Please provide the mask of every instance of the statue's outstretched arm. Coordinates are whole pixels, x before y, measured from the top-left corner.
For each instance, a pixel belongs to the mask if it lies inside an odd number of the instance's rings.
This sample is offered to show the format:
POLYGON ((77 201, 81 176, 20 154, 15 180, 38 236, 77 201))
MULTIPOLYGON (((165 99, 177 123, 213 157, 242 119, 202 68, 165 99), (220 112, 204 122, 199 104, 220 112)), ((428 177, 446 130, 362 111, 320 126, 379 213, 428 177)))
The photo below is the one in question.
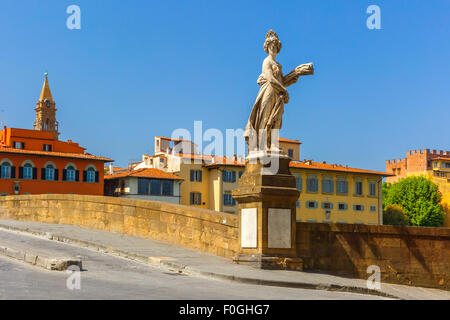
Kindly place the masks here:
POLYGON ((309 75, 315 74, 314 73, 314 68, 312 63, 306 63, 308 64, 303 64, 297 67, 285 76, 283 78, 283 82, 286 87, 296 83, 298 80, 300 76, 309 75))

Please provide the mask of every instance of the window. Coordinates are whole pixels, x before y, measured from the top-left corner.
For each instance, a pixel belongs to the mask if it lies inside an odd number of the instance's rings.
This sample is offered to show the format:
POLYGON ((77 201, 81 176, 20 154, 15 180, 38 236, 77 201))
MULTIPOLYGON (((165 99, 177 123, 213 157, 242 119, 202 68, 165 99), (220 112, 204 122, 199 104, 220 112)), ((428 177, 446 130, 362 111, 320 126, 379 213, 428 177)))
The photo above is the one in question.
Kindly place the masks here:
POLYGON ((444 163, 444 168, 450 168, 450 163, 444 163))
POLYGON ((339 203, 338 205, 338 209, 339 211, 343 211, 348 209, 348 205, 345 203, 339 203))
POLYGON ((44 174, 45 180, 51 181, 56 180, 55 173, 55 167, 54 169, 53 165, 47 165, 47 166, 44 171, 46 172, 44 174))
POLYGON ((333 193, 334 191, 334 183, 332 179, 333 178, 325 177, 322 181, 322 192, 325 193, 333 193))
POLYGON ((223 202, 224 206, 234 206, 236 205, 236 201, 235 200, 232 196, 231 192, 225 192, 223 196, 223 202))
POLYGON ((173 196, 174 194, 174 182, 170 180, 162 180, 162 195, 167 196, 173 196))
POLYGON ((11 165, 7 162, 3 162, 1 166, 1 178, 11 178, 11 165))
POLYGON ((300 208, 300 200, 297 200, 296 204, 296 208, 300 208))
POLYGON ((85 181, 91 183, 95 183, 96 181, 96 173, 95 169, 91 167, 86 172, 86 177, 85 181))
POLYGON ((239 176, 238 174, 240 180, 240 178, 241 178, 244 172, 245 171, 239 171, 239 176))
POLYGON ((52 150, 52 145, 48 144, 44 144, 43 147, 43 151, 46 151, 51 152, 52 150))
POLYGON ((310 209, 314 209, 318 207, 318 203, 315 201, 310 201, 306 202, 306 207, 310 209))
POLYGON ((326 209, 329 210, 333 209, 333 204, 330 202, 323 202, 322 205, 322 209, 326 209))
POLYGON ((24 149, 25 145, 25 143, 21 142, 14 142, 13 145, 14 148, 17 149, 24 149))
POLYGON ((342 179, 337 181, 337 193, 340 194, 347 194, 348 192, 348 182, 346 180, 342 180, 342 179))
POLYGON ((362 195, 363 191, 362 192, 363 183, 361 181, 357 181, 355 184, 355 194, 358 195, 362 195))
POLYGON ((150 195, 157 195, 155 196, 161 195, 161 182, 162 181, 153 179, 151 180, 150 181, 150 195))
POLYGON ((31 164, 27 163, 28 164, 25 164, 22 170, 23 170, 23 179, 29 179, 29 180, 33 179, 33 166, 31 164))
POLYGON ((291 158, 293 158, 294 152, 294 150, 292 149, 288 149, 288 156, 291 158))
POLYGON ((223 181, 225 182, 229 182, 233 183, 236 182, 236 173, 237 172, 233 171, 224 170, 223 173, 223 181))
POLYGON ((76 171, 74 167, 73 166, 69 166, 66 170, 66 181, 72 181, 72 182, 76 180, 76 171))
POLYGON ((370 196, 376 196, 376 183, 372 182, 369 185, 370 192, 370 196))
POLYGON ((318 192, 318 179, 315 177, 308 177, 307 180, 307 191, 310 192, 318 192))
POLYGON ((191 192, 190 195, 190 204, 193 205, 201 205, 201 193, 197 192, 191 192))
POLYGON ((376 206, 370 206, 370 211, 372 212, 376 212, 376 206))
POLYGON ((138 178, 138 194, 141 195, 148 195, 149 193, 149 180, 147 179, 142 178, 138 178))
POLYGON ((364 211, 364 206, 362 205, 354 205, 353 208, 355 211, 364 211))
POLYGON ((138 178, 138 194, 142 195, 165 196, 174 196, 174 182, 171 180, 160 180, 154 179, 138 178))
POLYGON ((302 178, 300 177, 296 177, 296 189, 300 191, 302 191, 302 178))
POLYGON ((436 160, 435 162, 433 162, 434 169, 435 168, 439 167, 438 166, 438 164, 436 160))
POLYGON ((202 180, 202 171, 200 170, 191 170, 190 173, 190 181, 195 182, 201 182, 202 180))

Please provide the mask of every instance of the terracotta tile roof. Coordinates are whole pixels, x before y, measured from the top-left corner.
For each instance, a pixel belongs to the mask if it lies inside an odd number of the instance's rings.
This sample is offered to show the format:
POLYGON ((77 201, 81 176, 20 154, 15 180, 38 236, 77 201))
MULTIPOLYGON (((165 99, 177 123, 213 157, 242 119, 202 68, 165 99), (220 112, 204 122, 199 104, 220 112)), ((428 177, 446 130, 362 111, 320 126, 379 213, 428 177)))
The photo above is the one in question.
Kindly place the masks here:
MULTIPOLYGON (((320 163, 309 161, 304 162, 291 162, 290 165, 291 168, 301 168, 317 170, 321 170, 341 172, 371 174, 375 175, 388 176, 395 176, 385 172, 374 171, 347 167, 334 164, 330 164, 320 163)), ((176 156, 180 157, 184 159, 190 159, 194 160, 197 159, 201 159, 206 162, 205 167, 225 166, 234 166, 245 167, 245 161, 234 160, 233 158, 222 157, 209 155, 193 154, 177 154, 176 156), (212 158, 214 158, 214 162, 212 162, 212 158)))
MULTIPOLYGON (((127 168, 113 167, 113 172, 121 172, 126 171, 129 169, 127 168)), ((104 169, 109 171, 110 167, 109 169, 109 166, 105 166, 104 169)))
POLYGON ((176 156, 180 157, 184 159, 198 160, 202 160, 207 163, 206 166, 223 165, 245 166, 245 161, 240 161, 237 159, 224 157, 208 155, 196 154, 178 154, 174 156, 176 156))
POLYGON ((432 156, 432 160, 450 160, 450 155, 438 155, 433 157, 432 156))
POLYGON ((31 150, 17 149, 6 147, 0 147, 0 153, 19 154, 23 154, 43 156, 67 158, 78 159, 94 160, 98 161, 111 162, 114 160, 108 158, 96 156, 88 154, 65 153, 61 152, 53 152, 43 151, 31 150))
POLYGON ((279 142, 284 142, 291 143, 300 144, 302 143, 298 140, 292 140, 280 137, 279 138, 279 142))
POLYGON ((161 170, 154 168, 142 168, 144 169, 139 169, 130 171, 122 172, 115 174, 111 175, 109 174, 105 174, 104 178, 105 180, 110 179, 114 179, 128 177, 154 178, 156 179, 179 180, 183 180, 183 179, 173 174, 165 172, 161 170))
POLYGON ((361 169, 353 168, 346 166, 342 166, 334 164, 330 164, 320 163, 309 161, 304 162, 291 162, 290 165, 291 168, 301 168, 319 170, 335 171, 339 172, 358 173, 372 174, 376 175, 389 176, 393 176, 393 175, 385 172, 381 172, 361 169))
POLYGON ((171 138, 159 136, 155 136, 155 138, 159 138, 163 140, 167 140, 177 142, 183 141, 186 142, 193 142, 190 140, 175 138, 171 138))

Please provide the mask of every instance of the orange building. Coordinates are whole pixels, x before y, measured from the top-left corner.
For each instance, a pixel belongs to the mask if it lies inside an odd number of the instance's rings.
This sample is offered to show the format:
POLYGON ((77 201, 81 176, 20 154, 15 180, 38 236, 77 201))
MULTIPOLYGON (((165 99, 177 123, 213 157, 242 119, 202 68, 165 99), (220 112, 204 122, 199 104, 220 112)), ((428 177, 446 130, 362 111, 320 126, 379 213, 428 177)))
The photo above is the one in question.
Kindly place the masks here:
POLYGON ((104 163, 113 161, 107 158, 95 156, 85 153, 85 149, 70 140, 66 142, 58 140, 59 134, 59 126, 56 120, 56 106, 50 90, 47 75, 45 75, 45 79, 41 94, 36 109, 36 120, 34 124, 34 130, 10 128, 4 127, 0 132, 0 195, 24 194, 67 193, 94 195, 103 195, 104 186, 104 163))

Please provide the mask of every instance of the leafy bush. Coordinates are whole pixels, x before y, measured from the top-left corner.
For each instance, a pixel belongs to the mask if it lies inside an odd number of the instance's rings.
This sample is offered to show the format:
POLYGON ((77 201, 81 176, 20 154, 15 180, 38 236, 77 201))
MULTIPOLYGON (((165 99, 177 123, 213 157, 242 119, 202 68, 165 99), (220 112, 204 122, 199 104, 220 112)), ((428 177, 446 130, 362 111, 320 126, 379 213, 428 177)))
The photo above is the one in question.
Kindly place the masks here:
POLYGON ((409 223, 408 219, 405 215, 403 208, 401 206, 394 204, 390 204, 392 205, 388 205, 383 213, 383 223, 384 225, 405 226, 409 225, 409 223))
POLYGON ((383 207, 385 208, 392 204, 396 204, 402 207, 410 225, 415 226, 420 226, 439 227, 443 225, 445 213, 441 204, 442 195, 439 190, 437 185, 425 177, 409 177, 391 185, 387 184, 383 187, 383 191, 387 193, 383 195, 383 207))

